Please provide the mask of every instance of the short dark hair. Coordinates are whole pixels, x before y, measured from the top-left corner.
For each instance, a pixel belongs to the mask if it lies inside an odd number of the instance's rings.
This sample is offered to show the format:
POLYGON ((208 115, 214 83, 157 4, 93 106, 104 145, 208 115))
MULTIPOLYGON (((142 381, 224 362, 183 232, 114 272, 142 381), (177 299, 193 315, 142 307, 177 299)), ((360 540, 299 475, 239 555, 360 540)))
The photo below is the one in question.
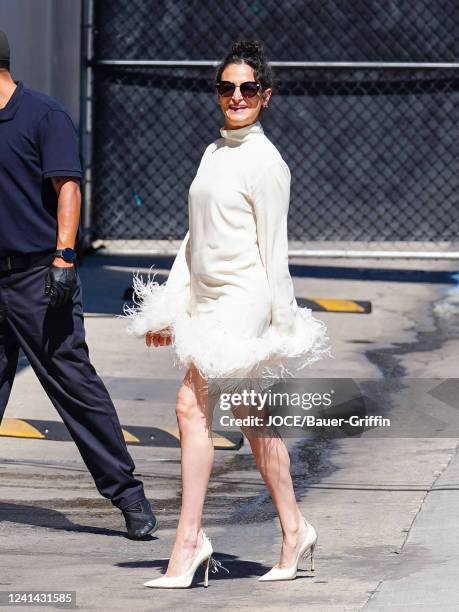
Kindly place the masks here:
POLYGON ((4 70, 9 71, 10 69, 10 62, 6 60, 0 60, 0 70, 4 70))
POLYGON ((230 51, 225 57, 218 67, 216 74, 216 82, 220 81, 223 72, 226 67, 231 64, 236 64, 245 63, 252 67, 256 79, 261 85, 263 89, 272 88, 274 83, 272 71, 269 63, 266 57, 263 45, 260 41, 254 40, 241 40, 234 43, 230 51))

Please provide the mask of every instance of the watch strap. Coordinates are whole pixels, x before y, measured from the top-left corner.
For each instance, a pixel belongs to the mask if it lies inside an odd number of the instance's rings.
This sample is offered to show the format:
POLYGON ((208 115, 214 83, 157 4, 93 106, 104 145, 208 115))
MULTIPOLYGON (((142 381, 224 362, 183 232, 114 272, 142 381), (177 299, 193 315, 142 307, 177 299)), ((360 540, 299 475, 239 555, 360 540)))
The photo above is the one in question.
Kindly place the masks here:
POLYGON ((59 257, 63 259, 65 261, 70 262, 75 261, 76 257, 76 253, 74 249, 69 247, 67 247, 63 249, 56 249, 55 254, 54 252, 55 257, 59 257))

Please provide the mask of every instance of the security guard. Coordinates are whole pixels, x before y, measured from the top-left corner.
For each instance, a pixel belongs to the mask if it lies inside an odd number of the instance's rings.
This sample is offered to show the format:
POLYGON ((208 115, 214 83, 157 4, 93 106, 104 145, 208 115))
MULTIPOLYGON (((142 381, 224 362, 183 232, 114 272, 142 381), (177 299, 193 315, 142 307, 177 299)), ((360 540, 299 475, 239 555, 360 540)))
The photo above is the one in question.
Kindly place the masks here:
POLYGON ((156 530, 157 521, 145 496, 142 482, 134 477, 134 463, 127 449, 115 409, 106 389, 90 362, 85 337, 80 281, 75 266, 75 244, 79 222, 81 197, 79 187, 81 173, 75 129, 65 110, 54 100, 13 81, 9 72, 10 52, 6 34, 0 33, 0 423, 6 407, 17 368, 19 348, 23 350, 47 394, 69 430, 101 494, 111 500, 124 514, 129 537, 139 539, 156 530))

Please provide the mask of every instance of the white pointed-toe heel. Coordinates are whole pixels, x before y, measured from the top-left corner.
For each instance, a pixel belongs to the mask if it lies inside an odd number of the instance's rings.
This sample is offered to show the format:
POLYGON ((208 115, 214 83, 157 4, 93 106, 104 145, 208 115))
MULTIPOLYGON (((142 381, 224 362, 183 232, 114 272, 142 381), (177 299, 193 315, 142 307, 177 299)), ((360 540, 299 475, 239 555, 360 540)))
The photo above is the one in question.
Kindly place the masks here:
POLYGON ((305 524, 307 527, 306 535, 298 550, 295 563, 289 567, 281 568, 276 565, 269 571, 258 579, 260 581, 269 581, 292 580, 296 578, 300 559, 310 558, 311 564, 310 568, 312 572, 315 570, 314 559, 314 553, 318 540, 318 536, 315 528, 304 519, 305 524))
POLYGON ((202 537, 202 544, 199 550, 196 554, 189 569, 179 576, 164 576, 144 583, 144 586, 152 588, 187 588, 191 586, 195 574, 200 565, 203 564, 205 568, 204 581, 204 586, 208 588, 209 568, 211 568, 213 572, 217 572, 220 567, 228 571, 227 569, 222 566, 220 562, 212 558, 213 550, 211 542, 207 537, 205 533, 201 529, 202 537))

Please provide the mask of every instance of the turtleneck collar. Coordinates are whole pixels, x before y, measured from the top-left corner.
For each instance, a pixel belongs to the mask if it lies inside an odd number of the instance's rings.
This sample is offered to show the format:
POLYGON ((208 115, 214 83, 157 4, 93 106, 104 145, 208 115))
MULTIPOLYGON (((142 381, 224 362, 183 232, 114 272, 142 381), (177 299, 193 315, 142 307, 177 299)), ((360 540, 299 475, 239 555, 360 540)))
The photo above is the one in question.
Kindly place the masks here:
POLYGON ((250 125, 242 128, 232 130, 220 129, 221 136, 228 142, 237 143, 241 143, 245 141, 252 136, 258 134, 263 134, 264 132, 260 122, 258 121, 250 125))

